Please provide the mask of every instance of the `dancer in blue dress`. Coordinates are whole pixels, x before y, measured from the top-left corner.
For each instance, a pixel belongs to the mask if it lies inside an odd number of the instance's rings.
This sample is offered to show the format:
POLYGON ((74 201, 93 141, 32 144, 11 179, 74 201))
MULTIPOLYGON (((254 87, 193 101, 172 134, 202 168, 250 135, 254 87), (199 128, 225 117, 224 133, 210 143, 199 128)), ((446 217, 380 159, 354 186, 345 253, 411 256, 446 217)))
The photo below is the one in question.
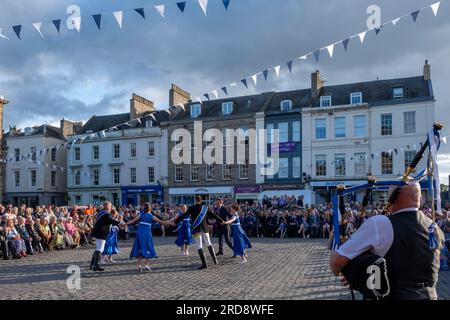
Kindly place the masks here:
MULTIPOLYGON (((118 236, 119 228, 116 226, 111 226, 111 228, 106 240, 105 246, 102 254, 103 258, 103 263, 109 262, 114 263, 116 262, 112 259, 112 256, 119 253, 118 246, 118 236)), ((118 221, 122 223, 124 221, 120 218, 122 218, 115 209, 112 209, 110 214, 113 219, 118 221)))
POLYGON ((158 256, 154 247, 152 235, 152 221, 157 222, 164 225, 168 225, 167 221, 162 221, 152 214, 152 207, 150 203, 144 203, 144 210, 137 215, 134 219, 126 223, 126 225, 129 225, 139 221, 138 231, 137 229, 136 238, 132 250, 130 254, 130 258, 138 258, 138 272, 151 271, 149 264, 149 259, 153 258, 157 258, 158 256), (145 260, 145 265, 143 269, 141 261, 143 259, 145 260))
POLYGON ((232 228, 233 238, 233 251, 236 256, 240 256, 243 263, 247 262, 246 258, 247 256, 246 249, 252 248, 250 241, 245 232, 242 228, 240 222, 239 214, 240 208, 236 205, 231 207, 230 213, 233 217, 229 220, 221 223, 224 225, 231 224, 232 228))
MULTIPOLYGON (((181 248, 181 253, 184 257, 185 256, 189 255, 188 247, 192 242, 192 234, 191 229, 190 218, 188 217, 179 222, 178 224, 177 231, 177 238, 175 242, 176 245, 181 248)), ((187 211, 187 206, 183 204, 180 208, 179 217, 187 211)))

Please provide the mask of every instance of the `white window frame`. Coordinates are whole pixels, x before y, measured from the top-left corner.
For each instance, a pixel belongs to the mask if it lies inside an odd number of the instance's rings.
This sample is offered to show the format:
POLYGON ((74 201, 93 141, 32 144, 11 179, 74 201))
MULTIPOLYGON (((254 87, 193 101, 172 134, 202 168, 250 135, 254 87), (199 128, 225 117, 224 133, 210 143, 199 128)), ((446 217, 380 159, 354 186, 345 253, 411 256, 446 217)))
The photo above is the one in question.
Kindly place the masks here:
POLYGON ((365 176, 367 173, 367 157, 366 153, 362 152, 360 153, 355 153, 354 156, 354 160, 355 168, 354 166, 355 174, 355 175, 360 176, 365 176))
POLYGON ((148 175, 148 183, 154 183, 155 181, 155 168, 153 167, 148 167, 147 171, 148 175), (152 177, 154 179, 149 179, 152 177))
POLYGON ((131 142, 130 145, 130 158, 135 159, 137 156, 137 143, 135 142, 131 142), (134 156, 133 154, 134 151, 134 156))
POLYGON ((113 144, 113 159, 120 159, 120 155, 121 151, 120 144, 113 144), (118 147, 118 156, 116 156, 116 147, 118 147))
POLYGON ((131 167, 130 170, 130 183, 133 184, 137 183, 137 168, 135 167, 131 167))
POLYGON ((353 127, 354 133, 353 131, 354 137, 360 138, 367 137, 367 119, 366 115, 354 115, 353 118, 353 127), (363 125, 364 133, 361 135, 359 135, 357 131, 362 128, 358 123, 358 127, 356 124, 357 124, 356 119, 361 119, 359 118, 364 118, 364 127, 363 125))
POLYGON ((199 181, 199 169, 200 169, 198 164, 191 164, 190 167, 190 181, 195 182, 195 181, 199 181))
POLYGON ((205 167, 206 173, 205 181, 214 181, 215 179, 215 164, 206 164, 206 169, 205 167))
POLYGON ((416 116, 416 111, 408 111, 403 113, 404 123, 404 134, 416 134, 416 123, 417 125, 416 116), (408 117, 412 115, 412 119, 411 117, 408 117))
POLYGON ((92 180, 92 185, 100 185, 100 169, 96 168, 92 169, 91 174, 92 178, 91 182, 92 180), (97 179, 95 179, 96 174, 94 173, 97 172, 97 179), (94 182, 97 180, 97 183, 94 182))
POLYGON ((231 181, 232 179, 232 165, 230 164, 223 164, 222 167, 222 180, 225 181, 231 181), (226 171, 227 171, 228 175, 226 177, 225 175, 226 171), (225 169, 229 169, 227 170, 225 169))
POLYGON ((184 181, 184 171, 183 164, 176 164, 174 167, 174 177, 175 182, 180 182, 184 181), (178 169, 181 169, 181 179, 178 179, 178 169))
POLYGON ((380 132, 381 136, 392 136, 393 132, 393 114, 391 113, 384 113, 380 115, 380 132), (383 130, 383 117, 386 116, 390 116, 390 132, 388 129, 385 133, 383 130))
POLYGON ((279 142, 282 143, 289 142, 289 122, 279 122, 278 125, 279 138, 279 142), (284 125, 286 130, 281 131, 281 126, 284 125))
POLYGON ((363 101, 362 92, 354 92, 350 94, 350 103, 351 105, 355 105, 363 103, 363 101), (354 102, 353 101, 354 98, 359 98, 359 102, 356 103, 354 102))
POLYGON ((222 114, 225 115, 230 115, 233 111, 233 103, 232 101, 222 102, 222 114))
POLYGON ((121 180, 120 178, 121 178, 120 176, 121 172, 120 168, 119 168, 115 167, 117 168, 112 168, 112 180, 113 184, 120 184, 121 180), (116 183, 116 180, 116 171, 118 171, 118 179, 116 183))
POLYGON ((317 154, 319 155, 315 155, 315 175, 318 177, 323 177, 327 176, 327 155, 325 154, 317 154), (319 167, 318 164, 320 161, 321 165, 319 167), (323 166, 322 164, 324 163, 325 165, 323 166), (321 169, 325 168, 324 169, 324 170, 321 169), (319 170, 320 168, 320 172, 319 170))
POLYGON ((292 160, 292 178, 300 178, 301 176, 301 157, 293 157, 292 160), (298 161, 298 166, 295 165, 295 162, 298 161), (296 171, 297 169, 298 173, 296 171))
POLYGON ((318 118, 320 119, 315 119, 314 123, 315 127, 314 134, 315 132, 315 140, 326 140, 327 138, 327 123, 326 118, 318 118), (318 130, 318 126, 317 125, 319 121, 324 121, 325 125, 322 127, 319 128, 326 130, 325 131, 325 133, 324 137, 320 137, 319 139, 317 132, 318 134, 317 128, 318 130))
POLYGON ((346 155, 344 154, 335 154, 334 158, 335 164, 334 162, 335 168, 335 176, 338 177, 345 177, 347 173, 346 170, 346 155), (342 164, 341 161, 343 161, 343 166, 342 164), (342 167, 339 167, 337 166, 341 166, 342 165, 342 167))
POLYGON ((30 183, 31 187, 36 187, 37 183, 37 170, 30 170, 30 183), (34 176, 33 178, 33 174, 34 172, 34 176))
POLYGON ((285 100, 281 101, 280 106, 280 110, 283 111, 288 111, 292 110, 292 101, 287 99, 288 100, 285 100), (286 104, 289 107, 285 108, 286 104))
POLYGON ((279 168, 278 173, 277 175, 279 179, 288 179, 289 177, 289 158, 279 158, 279 168), (281 174, 283 168, 284 171, 285 169, 286 175, 282 174, 284 175, 281 174), (288 165, 282 167, 281 163, 285 163, 288 165))
POLYGON ((334 117, 334 135, 335 139, 342 139, 346 138, 346 117, 344 116, 340 116, 338 117, 334 117), (343 128, 337 126, 337 120, 341 121, 343 118, 343 128), (341 130, 343 129, 343 136, 342 134, 341 136, 342 132, 339 132, 339 137, 337 131, 338 129, 341 130))
POLYGON ((190 105, 190 114, 192 119, 198 118, 201 114, 201 104, 197 103, 190 105))
POLYGON ((20 187, 20 181, 21 177, 20 172, 19 170, 15 170, 14 173, 14 183, 15 187, 20 187))
POLYGON ((74 177, 74 185, 78 186, 79 185, 81 184, 81 171, 78 169, 77 169, 73 171, 74 177))
POLYGON ((74 147, 74 161, 80 161, 81 159, 81 148, 79 147, 74 147))
POLYGON ((94 145, 93 147, 92 145, 92 160, 94 161, 98 161, 100 158, 100 147, 98 145, 94 145), (97 158, 96 156, 97 154, 97 158))
POLYGON ((404 88, 402 87, 398 87, 393 89, 393 99, 395 100, 399 100, 404 99, 404 88))
POLYGON ((56 187, 57 181, 57 172, 56 170, 52 170, 50 174, 50 177, 51 187, 56 187))
POLYGON ((148 145, 147 143, 148 149, 148 156, 150 157, 154 157, 155 155, 155 142, 153 141, 148 141, 148 145))
POLYGON ((330 96, 321 96, 320 99, 320 107, 328 107, 332 106, 332 97, 330 96), (325 105, 325 102, 329 102, 329 105, 325 105))
POLYGON ((292 141, 295 142, 300 142, 301 140, 301 122, 299 121, 293 121, 292 124, 292 141))
POLYGON ((20 156, 21 156, 20 152, 20 148, 15 148, 14 151, 15 162, 19 162, 20 160, 20 156))
POLYGON ((238 168, 239 172, 239 180, 248 180, 249 178, 249 164, 247 163, 243 164, 239 164, 238 168))

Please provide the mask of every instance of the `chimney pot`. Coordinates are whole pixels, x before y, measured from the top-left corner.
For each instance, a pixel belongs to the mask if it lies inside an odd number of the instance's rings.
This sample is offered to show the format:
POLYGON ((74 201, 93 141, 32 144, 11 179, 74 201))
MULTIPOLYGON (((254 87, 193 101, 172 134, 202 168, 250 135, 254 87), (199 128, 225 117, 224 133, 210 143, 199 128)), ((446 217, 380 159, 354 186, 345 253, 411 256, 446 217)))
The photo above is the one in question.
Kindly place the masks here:
POLYGON ((425 81, 431 80, 431 66, 428 61, 429 60, 425 60, 425 63, 423 71, 423 76, 425 81))
POLYGON ((316 70, 316 72, 311 74, 311 98, 314 100, 318 99, 320 92, 321 88, 322 89, 324 81, 321 79, 320 72, 319 70, 316 70))

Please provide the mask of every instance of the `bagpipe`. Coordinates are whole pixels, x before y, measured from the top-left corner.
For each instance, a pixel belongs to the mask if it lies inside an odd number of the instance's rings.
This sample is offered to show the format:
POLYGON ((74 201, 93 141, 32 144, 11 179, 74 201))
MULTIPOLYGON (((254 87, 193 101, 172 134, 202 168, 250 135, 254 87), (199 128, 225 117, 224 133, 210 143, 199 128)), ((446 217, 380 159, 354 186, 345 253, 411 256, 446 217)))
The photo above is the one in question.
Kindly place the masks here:
MULTIPOLYGON (((345 197, 350 194, 365 190, 365 194, 362 203, 361 213, 365 213, 366 209, 369 204, 373 190, 387 190, 392 187, 396 187, 390 195, 386 205, 383 210, 383 214, 388 215, 392 206, 398 198, 401 192, 401 188, 411 183, 417 183, 428 177, 428 193, 430 198, 433 222, 429 229, 429 245, 430 249, 434 249, 438 246, 435 234, 435 230, 437 227, 435 223, 435 210, 441 211, 440 196, 439 175, 437 163, 437 155, 440 145, 440 132, 443 128, 443 124, 436 122, 428 133, 426 142, 421 147, 408 167, 400 180, 388 181, 377 181, 375 177, 369 176, 366 184, 349 188, 343 185, 339 185, 332 199, 333 209, 333 229, 332 250, 336 251, 341 244, 345 242, 347 238, 343 232, 341 223, 345 214, 345 197), (410 176, 415 172, 418 165, 425 155, 427 149, 429 150, 427 168, 423 170, 414 177, 410 176)), ((365 252, 356 258, 350 261, 341 272, 349 283, 353 300, 354 296, 353 289, 362 293, 365 299, 381 299, 389 295, 389 280, 387 277, 387 268, 385 259, 370 252, 365 252), (367 286, 370 273, 367 272, 371 266, 376 266, 382 271, 381 288, 375 289, 367 286)))

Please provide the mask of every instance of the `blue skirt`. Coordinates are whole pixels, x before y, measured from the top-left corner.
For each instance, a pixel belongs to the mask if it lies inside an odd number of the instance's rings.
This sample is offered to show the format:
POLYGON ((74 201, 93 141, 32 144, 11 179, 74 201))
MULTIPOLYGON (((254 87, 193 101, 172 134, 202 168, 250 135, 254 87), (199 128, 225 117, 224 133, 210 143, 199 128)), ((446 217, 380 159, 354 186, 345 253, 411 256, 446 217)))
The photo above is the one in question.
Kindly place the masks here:
POLYGON ((238 225, 232 224, 233 238, 233 251, 236 256, 243 256, 244 254, 245 249, 251 248, 252 247, 250 241, 245 232, 240 225, 238 225))
POLYGON ((188 221, 182 221, 177 231, 177 240, 176 238, 175 244, 179 247, 183 246, 184 245, 188 245, 192 244, 192 234, 190 224, 188 221))
POLYGON ((130 258, 142 257, 146 259, 157 258, 158 256, 154 247, 152 236, 151 226, 147 225, 139 224, 137 232, 135 241, 132 250, 130 254, 130 258))
POLYGON ((104 249, 102 255, 111 256, 119 253, 118 246, 118 233, 119 229, 117 228, 110 232, 107 237, 104 249))

